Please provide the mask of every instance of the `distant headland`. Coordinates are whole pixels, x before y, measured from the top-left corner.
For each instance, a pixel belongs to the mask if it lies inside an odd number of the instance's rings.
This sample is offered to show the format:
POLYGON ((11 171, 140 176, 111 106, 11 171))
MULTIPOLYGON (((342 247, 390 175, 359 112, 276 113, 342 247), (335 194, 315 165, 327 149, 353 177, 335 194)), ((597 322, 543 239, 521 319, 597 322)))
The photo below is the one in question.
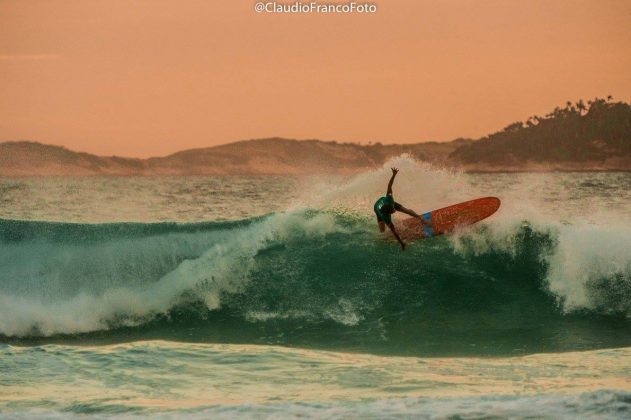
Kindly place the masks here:
POLYGON ((364 145, 331 141, 272 138, 248 140, 207 148, 185 150, 168 156, 143 159, 98 156, 31 141, 15 141, 0 143, 0 176, 95 175, 135 176, 156 175, 229 175, 233 174, 254 175, 310 174, 323 172, 344 173, 356 172, 381 165, 390 158, 406 153, 418 160, 428 162, 437 166, 458 169, 469 172, 563 171, 631 171, 631 105, 608 98, 585 101, 569 102, 544 116, 536 116, 509 125, 502 130, 478 139, 458 139, 448 142, 431 142, 383 145, 379 143, 364 145))

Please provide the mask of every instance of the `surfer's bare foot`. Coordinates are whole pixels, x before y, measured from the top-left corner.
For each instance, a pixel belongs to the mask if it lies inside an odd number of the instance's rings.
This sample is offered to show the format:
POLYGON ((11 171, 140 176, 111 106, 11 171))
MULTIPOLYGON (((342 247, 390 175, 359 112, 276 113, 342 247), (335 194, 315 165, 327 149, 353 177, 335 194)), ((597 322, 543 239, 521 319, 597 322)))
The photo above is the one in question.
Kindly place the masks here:
POLYGON ((400 244, 402 252, 403 251, 404 251, 406 247, 406 244, 402 242, 400 244))

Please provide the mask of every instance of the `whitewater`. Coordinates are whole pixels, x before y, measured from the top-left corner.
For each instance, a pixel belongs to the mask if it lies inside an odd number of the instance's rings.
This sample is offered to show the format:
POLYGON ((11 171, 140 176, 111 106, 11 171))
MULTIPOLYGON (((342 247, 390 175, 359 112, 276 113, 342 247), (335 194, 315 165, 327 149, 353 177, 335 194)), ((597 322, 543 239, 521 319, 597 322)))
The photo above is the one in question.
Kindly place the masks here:
POLYGON ((401 155, 381 168, 352 176, 286 177, 95 177, 1 178, 0 188, 0 414, 12 417, 133 416, 264 417, 482 417, 489 413, 502 417, 528 416, 621 418, 631 413, 631 173, 465 174, 438 169, 401 155), (391 165, 402 170, 394 186, 396 200, 420 212, 491 194, 503 200, 499 211, 486 221, 444 237, 412 242, 405 252, 377 230, 371 204, 385 191, 391 165))

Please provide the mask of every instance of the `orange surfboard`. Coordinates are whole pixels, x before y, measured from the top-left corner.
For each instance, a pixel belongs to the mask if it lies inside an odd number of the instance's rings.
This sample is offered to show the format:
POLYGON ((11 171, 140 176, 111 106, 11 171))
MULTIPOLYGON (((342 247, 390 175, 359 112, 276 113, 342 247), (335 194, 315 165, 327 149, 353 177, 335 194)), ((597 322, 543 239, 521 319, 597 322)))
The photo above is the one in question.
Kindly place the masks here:
POLYGON ((409 239, 425 238, 444 234, 452 231, 460 226, 470 225, 480 221, 490 216, 496 212, 500 206, 500 200, 495 197, 485 197, 464 202, 425 213, 421 215, 422 219, 429 223, 428 225, 422 224, 418 218, 408 218, 402 221, 400 236, 409 239))

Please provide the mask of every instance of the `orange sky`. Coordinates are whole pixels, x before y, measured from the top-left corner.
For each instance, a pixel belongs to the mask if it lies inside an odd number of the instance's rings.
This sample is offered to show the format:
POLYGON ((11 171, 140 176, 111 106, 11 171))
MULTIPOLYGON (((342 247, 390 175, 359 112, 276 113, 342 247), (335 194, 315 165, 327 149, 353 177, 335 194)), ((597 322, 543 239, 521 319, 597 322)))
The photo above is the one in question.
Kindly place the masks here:
POLYGON ((99 154, 146 157, 167 154, 181 149, 214 145, 244 139, 273 136, 348 141, 416 142, 430 140, 448 140, 461 136, 475 137, 495 131, 514 121, 547 112, 566 101, 611 94, 619 100, 631 100, 631 0, 376 0, 378 12, 366 15, 287 15, 255 13, 253 0, 71 0, 0 0, 0 141, 30 139, 99 154))

